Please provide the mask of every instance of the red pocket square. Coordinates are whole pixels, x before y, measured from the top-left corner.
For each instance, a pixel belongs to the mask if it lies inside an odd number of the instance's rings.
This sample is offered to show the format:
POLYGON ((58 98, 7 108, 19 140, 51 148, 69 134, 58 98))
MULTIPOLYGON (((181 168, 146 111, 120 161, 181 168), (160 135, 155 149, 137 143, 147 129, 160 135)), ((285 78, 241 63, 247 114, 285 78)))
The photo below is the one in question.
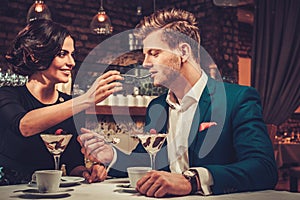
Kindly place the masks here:
POLYGON ((212 126, 214 126, 218 124, 215 122, 204 122, 202 123, 201 123, 199 127, 199 131, 202 131, 211 127, 212 126))

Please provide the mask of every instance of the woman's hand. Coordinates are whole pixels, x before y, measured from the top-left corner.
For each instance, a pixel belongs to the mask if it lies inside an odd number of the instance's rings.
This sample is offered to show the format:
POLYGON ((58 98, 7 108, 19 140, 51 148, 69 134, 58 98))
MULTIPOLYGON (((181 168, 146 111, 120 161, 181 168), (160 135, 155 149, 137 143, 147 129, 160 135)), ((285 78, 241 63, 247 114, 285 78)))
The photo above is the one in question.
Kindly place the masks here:
POLYGON ((107 165, 113 160, 114 152, 111 145, 106 143, 104 139, 104 136, 102 136, 97 133, 93 132, 89 129, 81 128, 81 129, 82 134, 77 137, 77 139, 80 144, 82 148, 81 151, 85 156, 87 158, 91 161, 96 162, 102 163, 107 165))
POLYGON ((90 168, 82 173, 82 176, 86 179, 88 183, 99 182, 104 181, 106 179, 107 175, 107 171, 104 165, 100 164, 93 164, 90 168))
POLYGON ((125 79, 120 75, 120 72, 115 70, 111 70, 103 74, 98 78, 95 81, 88 91, 83 95, 85 100, 92 104, 92 103, 96 104, 102 101, 112 94, 121 90, 122 90, 122 83, 116 81, 125 79))
POLYGON ((103 181, 106 179, 107 175, 107 171, 104 165, 100 164, 96 163, 98 164, 94 164, 89 168, 87 168, 83 166, 79 166, 73 169, 70 175, 77 176, 82 176, 88 183, 99 182, 103 181))

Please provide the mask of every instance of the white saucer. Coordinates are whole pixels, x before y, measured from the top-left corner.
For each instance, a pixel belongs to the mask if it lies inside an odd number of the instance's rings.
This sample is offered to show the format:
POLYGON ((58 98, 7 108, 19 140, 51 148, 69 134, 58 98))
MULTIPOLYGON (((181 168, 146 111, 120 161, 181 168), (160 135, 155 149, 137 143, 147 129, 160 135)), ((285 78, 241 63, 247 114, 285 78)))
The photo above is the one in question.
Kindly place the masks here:
POLYGON ((69 195, 69 192, 73 191, 73 189, 61 189, 57 192, 49 193, 42 193, 40 192, 36 189, 27 189, 22 191, 25 195, 35 196, 36 197, 56 197, 69 195))
POLYGON ((122 188, 123 191, 129 193, 137 193, 136 189, 134 188, 130 188, 132 187, 128 188, 122 188))
POLYGON ((120 184, 115 186, 119 187, 118 188, 118 191, 121 191, 131 193, 136 193, 137 192, 135 188, 130 186, 130 184, 120 184))
MULTIPOLYGON (((66 187, 75 185, 81 183, 79 182, 83 182, 85 179, 83 177, 69 176, 62 176, 61 178, 60 187, 66 187)), ((37 186, 35 180, 34 182, 33 180, 29 182, 28 186, 35 187, 37 186)))
POLYGON ((83 177, 69 176, 62 176, 61 179, 60 186, 63 187, 75 185, 81 183, 79 182, 83 182, 85 179, 83 177))

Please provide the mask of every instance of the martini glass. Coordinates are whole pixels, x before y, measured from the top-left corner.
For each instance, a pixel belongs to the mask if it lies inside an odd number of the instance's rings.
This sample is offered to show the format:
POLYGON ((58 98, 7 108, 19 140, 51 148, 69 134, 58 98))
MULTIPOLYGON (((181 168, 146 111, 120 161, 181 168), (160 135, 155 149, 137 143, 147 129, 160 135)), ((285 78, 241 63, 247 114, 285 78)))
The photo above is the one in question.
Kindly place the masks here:
POLYGON ((59 170, 60 157, 66 148, 72 136, 72 134, 63 134, 59 135, 51 134, 42 134, 40 135, 49 152, 53 155, 55 164, 55 170, 59 170))
POLYGON ((146 132, 146 133, 136 135, 139 139, 141 143, 150 156, 151 166, 152 169, 155 170, 155 158, 158 151, 160 151, 161 147, 162 147, 165 140, 167 136, 167 134, 161 133, 157 133, 153 134, 153 133, 146 132))

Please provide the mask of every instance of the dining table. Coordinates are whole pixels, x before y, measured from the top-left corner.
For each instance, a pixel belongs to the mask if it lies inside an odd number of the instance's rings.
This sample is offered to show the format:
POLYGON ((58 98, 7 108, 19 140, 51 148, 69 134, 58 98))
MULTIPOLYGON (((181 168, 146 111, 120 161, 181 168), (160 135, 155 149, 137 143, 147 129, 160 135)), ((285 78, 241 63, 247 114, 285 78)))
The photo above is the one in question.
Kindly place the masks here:
MULTIPOLYGON (((59 192, 52 195, 48 193, 38 193, 36 187, 31 185, 25 184, 4 186, 0 186, 0 200, 4 200, 33 199, 44 199, 89 200, 95 200, 99 199, 104 200, 133 200, 154 199, 156 198, 147 197, 136 192, 134 188, 128 188, 129 182, 128 178, 116 178, 114 179, 108 179, 103 182, 95 183, 87 184, 89 183, 80 183, 66 187, 60 187, 59 192)), ((175 196, 163 198, 165 200, 191 200, 195 199, 216 200, 300 200, 300 193, 294 193, 286 191, 264 190, 263 191, 247 192, 235 193, 219 195, 203 196, 199 195, 175 196)))

